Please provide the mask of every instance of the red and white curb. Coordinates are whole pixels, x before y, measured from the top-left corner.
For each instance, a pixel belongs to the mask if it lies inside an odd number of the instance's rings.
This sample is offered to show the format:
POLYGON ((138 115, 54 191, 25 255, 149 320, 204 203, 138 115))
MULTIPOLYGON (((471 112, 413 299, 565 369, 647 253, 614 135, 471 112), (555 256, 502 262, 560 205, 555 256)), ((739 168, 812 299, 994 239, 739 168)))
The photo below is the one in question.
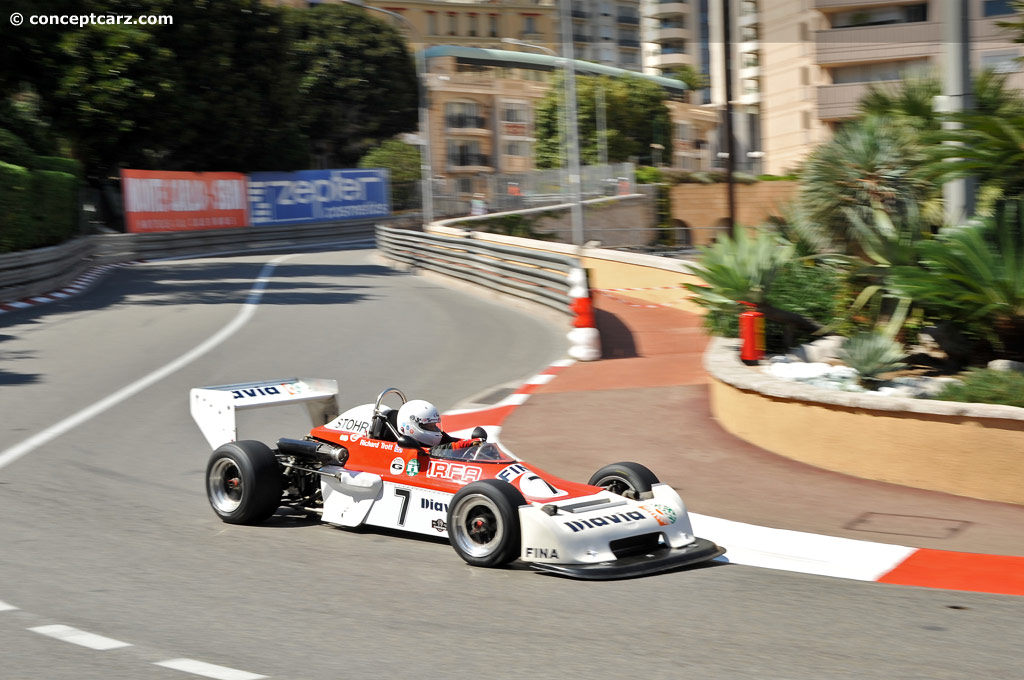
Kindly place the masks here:
MULTIPOLYGON (((694 532, 726 548, 727 553, 716 561, 750 566, 880 583, 1001 594, 1024 595, 1024 557, 966 553, 893 545, 765 527, 689 513, 694 532)), ((553 363, 547 369, 525 381, 513 394, 490 406, 449 411, 442 416, 442 428, 456 436, 468 436, 474 427, 481 426, 487 431, 489 441, 498 441, 503 423, 514 410, 526 402, 539 386, 554 380, 562 370, 576 362, 568 360, 553 363)))
POLYGON ((18 301, 0 302, 0 315, 10 312, 34 307, 66 299, 85 291, 101 277, 110 271, 124 265, 118 264, 102 265, 91 268, 69 285, 56 291, 41 295, 22 299, 18 301))

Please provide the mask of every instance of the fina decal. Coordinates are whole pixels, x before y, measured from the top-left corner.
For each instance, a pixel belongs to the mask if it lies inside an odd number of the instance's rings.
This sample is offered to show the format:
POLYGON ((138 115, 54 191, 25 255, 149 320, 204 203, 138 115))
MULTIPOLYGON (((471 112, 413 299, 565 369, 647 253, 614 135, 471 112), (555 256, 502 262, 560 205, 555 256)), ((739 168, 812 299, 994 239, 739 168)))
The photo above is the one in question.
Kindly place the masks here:
POLYGON ((525 554, 526 558, 543 559, 558 559, 559 557, 557 549, 551 548, 541 548, 527 547, 525 550, 525 554))
POLYGON ((390 467, 391 474, 396 475, 401 475, 405 468, 405 461, 400 457, 395 457, 392 461, 390 467))
POLYGON ((446 522, 441 519, 436 519, 431 522, 431 527, 440 533, 445 531, 447 527, 446 522))
POLYGON ((641 509, 647 512, 657 521, 659 525, 664 526, 677 522, 677 512, 672 508, 662 504, 653 504, 651 505, 640 506, 641 509))
POLYGON ((417 458, 411 458, 408 462, 405 468, 405 474, 409 476, 415 476, 419 474, 420 468, 419 463, 417 458))

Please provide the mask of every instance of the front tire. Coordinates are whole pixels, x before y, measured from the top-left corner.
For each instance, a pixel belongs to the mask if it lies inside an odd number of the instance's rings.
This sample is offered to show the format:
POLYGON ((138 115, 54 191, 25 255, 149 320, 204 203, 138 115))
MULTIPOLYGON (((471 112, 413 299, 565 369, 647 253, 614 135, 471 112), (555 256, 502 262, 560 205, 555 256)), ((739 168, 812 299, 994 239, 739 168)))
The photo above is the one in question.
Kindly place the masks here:
POLYGON ((521 532, 518 513, 518 507, 527 503, 519 491, 506 482, 495 480, 482 480, 465 486, 455 494, 449 506, 447 520, 450 543, 458 555, 470 565, 484 567, 498 567, 506 565, 519 557, 521 542, 521 532))
POLYGON ((603 467, 593 474, 588 483, 593 486, 598 486, 629 499, 636 500, 648 499, 652 497, 652 486, 659 483, 658 477, 648 468, 640 464, 632 462, 620 462, 603 467))
POLYGON ((207 467, 207 496, 213 510, 224 522, 234 524, 256 524, 268 519, 280 505, 282 496, 282 477, 275 455, 265 444, 257 441, 240 441, 227 443, 217 448, 210 457, 207 467))

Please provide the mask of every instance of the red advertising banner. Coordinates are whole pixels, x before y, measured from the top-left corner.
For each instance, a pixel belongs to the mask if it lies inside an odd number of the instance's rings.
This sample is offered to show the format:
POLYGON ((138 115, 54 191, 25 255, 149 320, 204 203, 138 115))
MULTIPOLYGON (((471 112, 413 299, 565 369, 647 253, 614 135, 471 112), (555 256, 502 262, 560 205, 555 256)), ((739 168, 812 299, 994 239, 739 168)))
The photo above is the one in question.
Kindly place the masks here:
POLYGON ((152 171, 121 169, 121 178, 127 231, 134 233, 214 229, 246 226, 248 222, 247 213, 247 178, 244 174, 225 172, 188 172, 152 171))

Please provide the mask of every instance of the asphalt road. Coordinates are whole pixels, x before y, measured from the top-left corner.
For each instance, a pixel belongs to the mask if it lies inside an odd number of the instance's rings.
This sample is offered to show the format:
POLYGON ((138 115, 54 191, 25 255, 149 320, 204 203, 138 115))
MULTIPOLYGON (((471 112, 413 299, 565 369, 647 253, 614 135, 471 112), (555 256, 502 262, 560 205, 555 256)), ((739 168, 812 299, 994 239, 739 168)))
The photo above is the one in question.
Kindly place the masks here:
MULTIPOLYGON (((602 583, 575 582, 516 569, 482 570, 465 566, 445 542, 329 527, 303 517, 280 515, 262 527, 223 525, 208 507, 202 486, 207 446, 187 413, 190 387, 296 376, 336 378, 342 406, 371 401, 380 389, 394 385, 445 408, 487 387, 533 374, 565 353, 564 331, 537 317, 374 264, 369 250, 295 254, 266 269, 273 255, 151 263, 119 269, 77 299, 0 316, 0 679, 198 678, 183 668, 225 678, 504 678, 517 676, 606 678, 939 679, 1024 677, 1024 656, 1019 643, 1024 598, 897 587, 726 565, 708 566, 648 578, 602 583), (95 650, 42 634, 61 624, 128 645, 95 650), (261 272, 269 278, 257 304, 244 304, 261 272)), ((263 439, 302 435, 308 427, 301 407, 260 410, 241 421, 242 436, 263 439)), ((552 433, 552 446, 571 446, 552 433)))

